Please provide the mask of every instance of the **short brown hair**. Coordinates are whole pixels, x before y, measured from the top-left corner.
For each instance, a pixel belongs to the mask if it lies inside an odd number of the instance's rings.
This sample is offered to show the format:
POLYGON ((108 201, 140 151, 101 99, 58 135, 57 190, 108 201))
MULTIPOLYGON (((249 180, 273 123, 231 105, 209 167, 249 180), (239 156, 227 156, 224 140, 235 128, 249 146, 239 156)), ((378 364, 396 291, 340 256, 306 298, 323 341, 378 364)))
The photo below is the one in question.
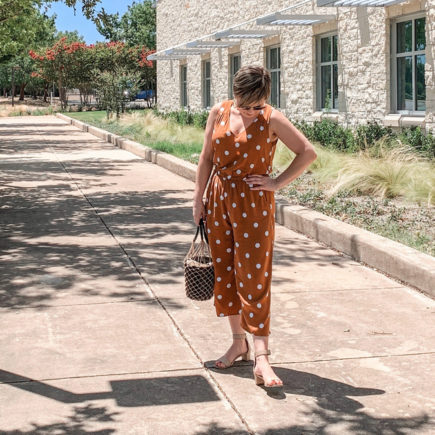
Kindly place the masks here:
POLYGON ((240 99, 240 105, 247 105, 265 99, 269 98, 271 90, 271 79, 269 71, 265 68, 261 66, 246 65, 240 68, 234 76, 233 87, 233 94, 240 99))

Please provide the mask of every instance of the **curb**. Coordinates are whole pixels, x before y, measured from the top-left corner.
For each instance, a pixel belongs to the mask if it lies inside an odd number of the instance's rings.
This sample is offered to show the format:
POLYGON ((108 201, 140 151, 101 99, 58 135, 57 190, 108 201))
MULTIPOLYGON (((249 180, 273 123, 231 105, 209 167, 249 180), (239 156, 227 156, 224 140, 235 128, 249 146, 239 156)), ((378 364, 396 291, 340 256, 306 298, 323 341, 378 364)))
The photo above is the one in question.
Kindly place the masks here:
MULTIPOLYGON (((423 292, 430 296, 435 298, 435 259, 429 255, 420 252, 402 244, 341 221, 305 207, 286 203, 285 199, 277 197, 276 202, 276 222, 290 229, 303 234, 336 250, 348 255, 357 261, 365 264, 423 292)), ((146 146, 58 113, 57 117, 78 128, 145 159, 194 182, 198 166, 166 153, 154 150, 146 146)))

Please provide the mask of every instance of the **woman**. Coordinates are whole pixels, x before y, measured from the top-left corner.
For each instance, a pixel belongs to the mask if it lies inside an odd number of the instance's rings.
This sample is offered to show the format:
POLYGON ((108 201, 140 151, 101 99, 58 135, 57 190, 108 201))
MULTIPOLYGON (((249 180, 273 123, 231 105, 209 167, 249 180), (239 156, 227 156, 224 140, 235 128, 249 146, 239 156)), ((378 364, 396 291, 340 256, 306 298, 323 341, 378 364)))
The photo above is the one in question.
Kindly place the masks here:
POLYGON ((215 272, 214 303, 217 315, 221 317, 228 317, 233 336, 233 343, 224 355, 215 362, 215 367, 222 369, 230 367, 238 357, 249 361, 250 350, 245 331, 253 334, 254 348, 254 377, 257 385, 261 384, 267 387, 282 387, 282 381, 275 374, 268 361, 268 341, 270 318, 270 292, 275 210, 274 191, 283 187, 299 176, 317 157, 313 146, 307 139, 283 114, 265 102, 270 96, 271 83, 270 74, 265 68, 258 66, 244 66, 235 75, 233 85, 234 100, 227 100, 213 106, 208 117, 203 147, 199 160, 193 204, 193 217, 196 224, 203 218, 206 223, 215 272), (278 138, 297 155, 289 167, 275 179, 270 177, 274 152, 278 138), (214 168, 204 200, 203 196, 213 166, 214 168))

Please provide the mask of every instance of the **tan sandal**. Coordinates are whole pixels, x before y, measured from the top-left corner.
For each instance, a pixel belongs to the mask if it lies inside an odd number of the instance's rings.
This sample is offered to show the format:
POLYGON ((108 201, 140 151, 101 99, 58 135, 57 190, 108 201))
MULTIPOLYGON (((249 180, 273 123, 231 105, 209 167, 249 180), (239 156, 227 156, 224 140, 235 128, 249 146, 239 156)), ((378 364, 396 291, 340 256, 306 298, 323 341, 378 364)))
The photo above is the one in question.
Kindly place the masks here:
POLYGON ((233 365, 237 358, 241 357, 243 361, 249 361, 250 357, 250 350, 251 350, 245 333, 241 334, 233 334, 233 339, 243 339, 246 341, 247 347, 247 351, 243 353, 238 355, 231 361, 226 357, 224 356, 215 361, 214 366, 215 368, 222 369, 226 369, 232 366, 234 366, 233 365), (219 362, 223 364, 225 366, 217 366, 216 363, 219 362))
POLYGON ((283 384, 281 379, 277 377, 271 379, 270 383, 266 384, 263 377, 262 376, 255 373, 256 362, 256 358, 259 356, 264 355, 270 355, 271 351, 268 349, 266 350, 261 350, 257 352, 254 353, 254 361, 253 372, 256 385, 262 385, 266 388, 282 388, 283 384), (273 381, 277 381, 279 383, 273 383, 273 381))

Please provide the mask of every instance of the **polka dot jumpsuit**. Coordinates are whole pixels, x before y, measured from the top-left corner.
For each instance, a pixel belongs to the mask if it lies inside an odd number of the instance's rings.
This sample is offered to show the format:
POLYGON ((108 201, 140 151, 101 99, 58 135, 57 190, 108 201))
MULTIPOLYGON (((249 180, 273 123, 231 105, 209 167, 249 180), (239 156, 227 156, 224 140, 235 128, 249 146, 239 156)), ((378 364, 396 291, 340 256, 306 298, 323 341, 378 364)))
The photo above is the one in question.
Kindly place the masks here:
POLYGON ((214 306, 219 317, 241 314, 241 326, 247 331, 255 335, 266 336, 270 334, 270 296, 272 257, 274 238, 274 222, 275 208, 274 191, 251 190, 243 178, 251 174, 270 174, 277 139, 272 142, 269 138, 269 121, 273 107, 267 104, 243 131, 236 135, 230 130, 229 116, 233 100, 227 100, 222 103, 215 122, 212 138, 214 173, 206 191, 206 224, 215 271, 214 306))

